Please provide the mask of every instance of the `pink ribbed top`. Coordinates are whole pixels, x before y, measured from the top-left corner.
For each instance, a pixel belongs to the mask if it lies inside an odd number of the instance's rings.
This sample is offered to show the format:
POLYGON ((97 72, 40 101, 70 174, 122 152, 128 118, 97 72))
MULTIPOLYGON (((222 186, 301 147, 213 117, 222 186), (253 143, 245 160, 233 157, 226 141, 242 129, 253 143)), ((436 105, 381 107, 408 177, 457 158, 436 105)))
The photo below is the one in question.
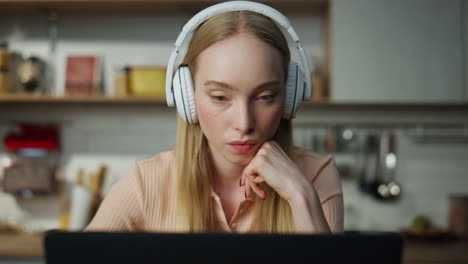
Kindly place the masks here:
MULTIPOLYGON (((101 231, 136 231, 159 232, 175 232, 176 203, 175 160, 174 150, 163 152, 144 160, 137 161, 129 172, 115 184, 105 198, 93 219, 86 230, 101 231)), ((338 173, 334 164, 334 159, 330 156, 323 156, 310 152, 305 152, 297 162, 298 166, 307 178, 311 181, 317 192, 326 218, 332 232, 341 232, 343 228, 343 202, 341 186, 338 173)), ((245 233, 252 229, 254 221, 253 210, 249 210, 256 201, 250 198, 241 202, 230 221, 227 221, 218 195, 212 191, 212 197, 215 201, 215 212, 218 229, 222 232, 245 233)))

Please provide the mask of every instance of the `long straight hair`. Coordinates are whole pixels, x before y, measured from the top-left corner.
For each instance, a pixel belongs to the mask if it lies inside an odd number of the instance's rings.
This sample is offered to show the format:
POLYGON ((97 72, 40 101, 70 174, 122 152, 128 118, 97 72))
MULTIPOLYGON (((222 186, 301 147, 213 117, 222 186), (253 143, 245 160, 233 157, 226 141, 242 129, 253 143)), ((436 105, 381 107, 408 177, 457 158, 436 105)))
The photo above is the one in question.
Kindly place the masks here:
MULTIPOLYGON (((207 140, 202 131, 199 124, 188 124, 182 118, 178 116, 178 126, 176 150, 177 214, 177 230, 181 232, 215 232, 217 227, 213 211, 213 200, 210 195, 213 181, 213 168, 207 140)), ((196 60, 199 54, 213 44, 242 31, 250 33, 276 48, 282 56, 284 75, 286 79, 290 53, 286 39, 277 25, 270 18, 254 12, 246 11, 235 11, 219 14, 202 23, 195 33, 191 41, 182 65, 188 65, 193 77, 196 73, 196 60)), ((260 185, 265 190, 267 198, 263 201, 257 196, 254 207, 255 223, 251 232, 272 233, 289 233, 295 231, 291 209, 287 201, 283 199, 270 187, 265 182, 260 185)), ((291 159, 292 157, 292 141, 291 120, 282 119, 278 129, 273 138, 282 148, 291 159)))

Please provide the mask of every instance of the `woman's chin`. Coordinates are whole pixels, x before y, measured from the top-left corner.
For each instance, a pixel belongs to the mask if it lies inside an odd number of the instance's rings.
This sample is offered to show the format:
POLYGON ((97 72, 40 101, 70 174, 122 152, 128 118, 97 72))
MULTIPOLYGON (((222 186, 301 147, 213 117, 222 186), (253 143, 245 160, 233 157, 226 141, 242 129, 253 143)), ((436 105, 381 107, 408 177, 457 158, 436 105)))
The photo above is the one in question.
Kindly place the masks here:
POLYGON ((231 155, 230 159, 232 163, 233 163, 240 166, 244 166, 248 165, 253 158, 255 156, 252 154, 244 155, 231 155))

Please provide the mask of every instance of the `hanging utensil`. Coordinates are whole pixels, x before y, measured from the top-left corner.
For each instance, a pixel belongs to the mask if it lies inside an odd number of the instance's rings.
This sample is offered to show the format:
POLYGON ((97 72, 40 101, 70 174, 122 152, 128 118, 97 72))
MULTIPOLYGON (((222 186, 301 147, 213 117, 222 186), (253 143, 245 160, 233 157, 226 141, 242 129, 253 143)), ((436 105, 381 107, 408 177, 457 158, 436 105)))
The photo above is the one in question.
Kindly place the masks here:
POLYGON ((378 182, 375 186, 375 195, 377 199, 384 200, 395 200, 399 197, 401 192, 401 188, 399 184, 395 181, 395 174, 397 163, 397 159, 395 145, 395 138, 394 133, 388 132, 381 135, 380 139, 379 154, 380 157, 379 162, 379 166, 380 170, 378 176, 380 176, 380 180, 378 182))
POLYGON ((396 141, 394 133, 388 133, 388 151, 385 157, 385 169, 387 181, 387 187, 390 196, 389 199, 395 199, 399 197, 401 193, 401 187, 399 183, 395 179, 397 163, 398 161, 396 151, 396 141))

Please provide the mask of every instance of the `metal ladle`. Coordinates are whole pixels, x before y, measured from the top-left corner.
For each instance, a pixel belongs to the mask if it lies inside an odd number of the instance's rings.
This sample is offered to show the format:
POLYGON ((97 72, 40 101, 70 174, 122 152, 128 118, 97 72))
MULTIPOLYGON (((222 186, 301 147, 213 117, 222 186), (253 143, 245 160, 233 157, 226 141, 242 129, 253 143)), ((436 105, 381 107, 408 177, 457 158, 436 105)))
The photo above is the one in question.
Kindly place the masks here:
POLYGON ((393 200, 399 197, 401 193, 401 188, 399 183, 395 181, 395 173, 397 165, 397 158, 395 148, 395 137, 393 133, 390 133, 386 135, 382 135, 382 141, 383 145, 381 145, 383 152, 381 152, 384 159, 383 163, 384 167, 381 173, 384 175, 386 180, 378 185, 377 192, 381 199, 388 200, 393 200))

